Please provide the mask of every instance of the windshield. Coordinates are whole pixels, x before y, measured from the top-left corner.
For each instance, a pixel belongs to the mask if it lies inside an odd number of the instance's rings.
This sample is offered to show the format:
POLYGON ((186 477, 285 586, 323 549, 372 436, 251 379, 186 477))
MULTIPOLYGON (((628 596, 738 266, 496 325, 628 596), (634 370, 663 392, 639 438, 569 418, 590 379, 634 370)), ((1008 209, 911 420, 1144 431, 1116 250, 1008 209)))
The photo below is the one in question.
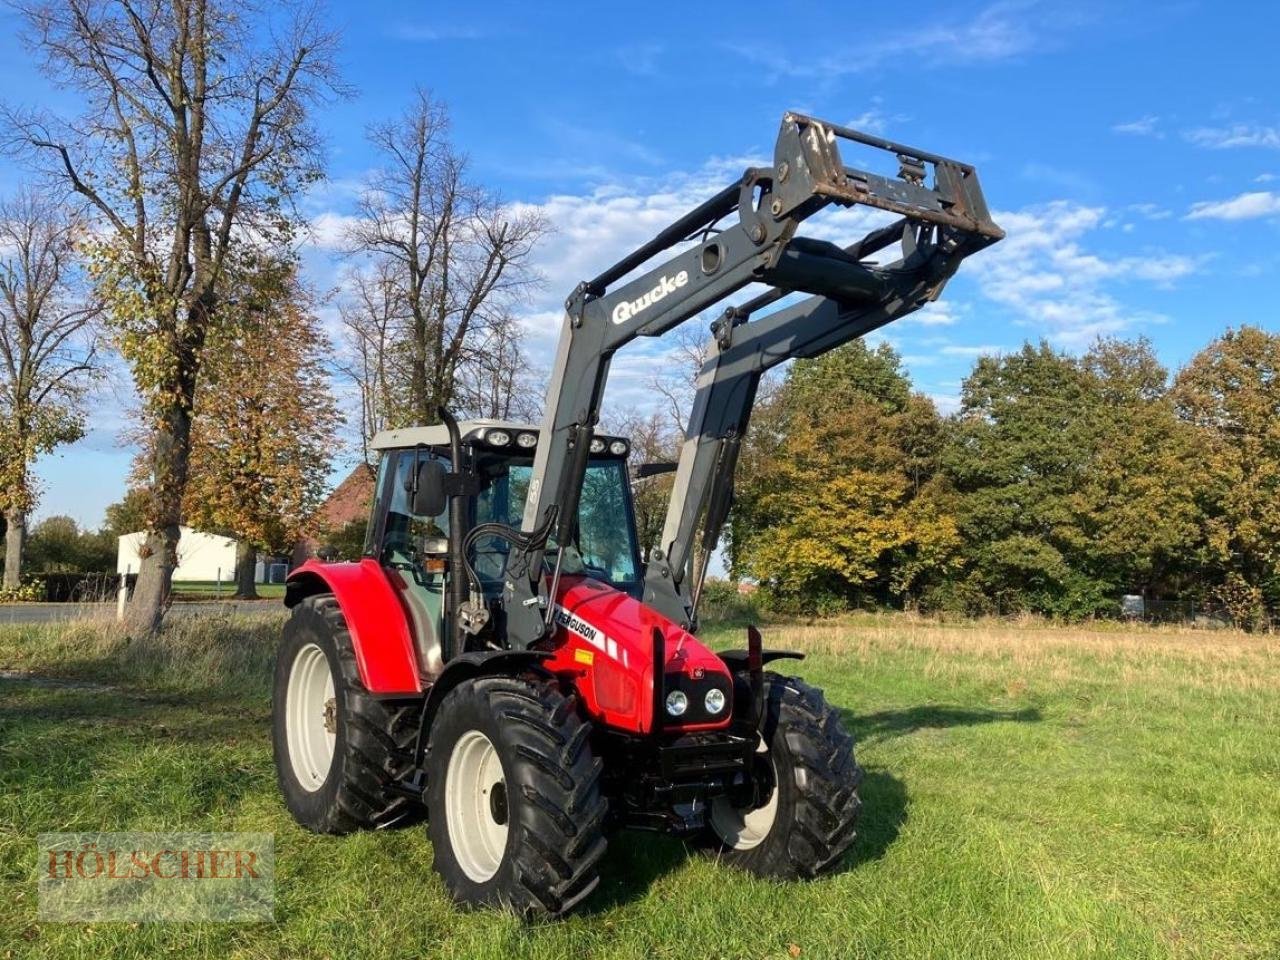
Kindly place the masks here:
MULTIPOLYGON (((579 509, 578 549, 585 572, 624 588, 639 583, 638 558, 627 493, 628 474, 623 460, 593 460, 588 463, 579 509)), ((532 470, 532 458, 481 457, 477 466, 481 479, 481 491, 477 500, 475 523, 497 522, 520 528, 532 470)), ((486 537, 478 541, 475 562, 477 573, 485 580, 501 579, 509 544, 494 537, 486 537)))

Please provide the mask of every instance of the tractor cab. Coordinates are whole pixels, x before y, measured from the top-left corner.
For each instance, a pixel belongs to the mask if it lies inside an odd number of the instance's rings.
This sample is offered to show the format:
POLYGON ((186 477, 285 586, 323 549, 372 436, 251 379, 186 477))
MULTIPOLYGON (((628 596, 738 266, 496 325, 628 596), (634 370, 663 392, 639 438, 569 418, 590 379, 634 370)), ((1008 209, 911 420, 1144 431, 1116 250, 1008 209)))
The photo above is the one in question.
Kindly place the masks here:
MULTIPOLYGON (((537 427, 488 419, 459 422, 461 470, 455 472, 448 428, 442 425, 383 431, 371 443, 380 454, 374 500, 363 553, 383 566, 409 614, 420 667, 427 678, 442 671, 447 581, 450 575, 450 535, 449 476, 463 473, 473 478, 463 517, 465 530, 483 529, 484 524, 518 525, 524 510, 539 439, 537 427)), ((627 461, 630 448, 626 438, 599 435, 592 440, 579 509, 575 543, 567 545, 563 573, 595 579, 638 599, 643 580, 627 461)), ((480 534, 468 553, 487 606, 498 614, 512 545, 500 536, 480 534)), ((502 636, 489 636, 490 642, 505 646, 502 636)), ((492 628, 500 632, 504 625, 497 615, 492 628)))

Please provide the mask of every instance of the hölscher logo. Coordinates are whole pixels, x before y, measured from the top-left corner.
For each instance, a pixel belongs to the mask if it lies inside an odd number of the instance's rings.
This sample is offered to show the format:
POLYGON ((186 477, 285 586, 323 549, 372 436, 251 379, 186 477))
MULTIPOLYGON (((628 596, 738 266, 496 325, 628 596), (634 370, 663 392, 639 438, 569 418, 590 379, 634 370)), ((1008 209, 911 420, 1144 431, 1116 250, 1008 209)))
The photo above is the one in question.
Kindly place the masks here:
POLYGON ((656 286, 635 300, 624 300, 616 305, 611 315, 613 323, 618 324, 626 322, 688 283, 688 271, 682 270, 671 277, 663 275, 656 286))

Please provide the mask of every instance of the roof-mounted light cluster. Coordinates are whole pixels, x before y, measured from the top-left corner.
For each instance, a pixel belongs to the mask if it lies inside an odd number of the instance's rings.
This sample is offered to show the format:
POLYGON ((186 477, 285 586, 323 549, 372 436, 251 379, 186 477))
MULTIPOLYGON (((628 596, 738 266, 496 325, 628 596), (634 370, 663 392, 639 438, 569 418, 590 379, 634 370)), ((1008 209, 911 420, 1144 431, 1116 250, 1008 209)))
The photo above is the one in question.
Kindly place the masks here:
POLYGON ((625 456, 629 449, 628 443, 623 439, 603 437, 594 437, 590 445, 590 452, 594 454, 603 454, 607 452, 615 456, 625 456))
POLYGON ((498 428, 490 428, 479 433, 477 439, 484 444, 495 447, 505 448, 514 445, 523 450, 530 450, 537 446, 538 438, 537 433, 530 431, 515 431, 498 428))

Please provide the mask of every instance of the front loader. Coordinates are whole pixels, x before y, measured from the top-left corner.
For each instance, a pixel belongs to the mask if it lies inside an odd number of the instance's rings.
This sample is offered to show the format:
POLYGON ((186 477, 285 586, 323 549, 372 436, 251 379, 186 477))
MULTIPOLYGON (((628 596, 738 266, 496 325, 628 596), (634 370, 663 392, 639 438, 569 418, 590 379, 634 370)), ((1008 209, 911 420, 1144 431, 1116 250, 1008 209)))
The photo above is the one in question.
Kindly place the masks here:
POLYGON ((381 432, 372 442, 381 459, 363 559, 355 563, 305 563, 289 576, 285 602, 291 608, 275 672, 273 733, 279 784, 294 818, 312 830, 339 833, 427 819, 436 870, 458 904, 506 907, 527 916, 564 914, 593 891, 610 832, 622 827, 680 835, 759 876, 808 878, 836 865, 854 839, 860 775, 851 739, 819 690, 765 667, 801 655, 767 648, 753 627, 742 649, 714 652, 694 638, 705 564, 731 507, 734 467, 762 373, 792 358, 816 356, 935 300, 963 258, 1000 239, 971 166, 797 114, 784 116, 771 166, 753 169, 569 296, 541 426, 455 419, 442 409, 440 425, 381 432), (727 308, 713 326, 714 345, 702 370, 661 543, 642 566, 631 498, 628 440, 595 430, 613 353, 640 337, 656 337, 754 284, 765 291, 727 308), (871 224, 847 246, 797 234, 801 223, 831 207, 866 210, 871 224), (896 176, 884 176, 845 165, 840 144, 895 158, 896 176), (691 562, 700 538, 703 562, 691 562))

